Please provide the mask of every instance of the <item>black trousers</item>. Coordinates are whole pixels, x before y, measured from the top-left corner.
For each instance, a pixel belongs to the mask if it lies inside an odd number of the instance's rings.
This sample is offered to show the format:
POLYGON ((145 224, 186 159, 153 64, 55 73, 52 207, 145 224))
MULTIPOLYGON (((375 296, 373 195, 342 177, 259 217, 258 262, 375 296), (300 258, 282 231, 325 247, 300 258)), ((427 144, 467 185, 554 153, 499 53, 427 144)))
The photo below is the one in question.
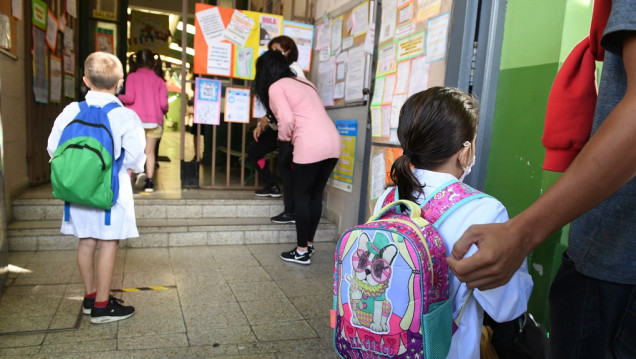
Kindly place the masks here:
POLYGON ((338 158, 331 158, 319 162, 307 164, 302 164, 294 163, 293 175, 296 222, 297 244, 300 247, 306 247, 308 242, 313 242, 314 237, 322 214, 322 202, 324 189, 329 178, 338 161, 338 158))
POLYGON ((265 131, 261 132, 257 142, 250 144, 247 149, 248 159, 250 163, 256 170, 259 176, 267 186, 277 185, 277 181, 264 160, 265 155, 278 149, 278 165, 280 176, 282 181, 284 197, 284 211, 288 213, 294 213, 295 204, 294 203, 294 195, 292 173, 293 146, 291 142, 283 141, 277 141, 278 131, 274 131, 269 126, 265 131))

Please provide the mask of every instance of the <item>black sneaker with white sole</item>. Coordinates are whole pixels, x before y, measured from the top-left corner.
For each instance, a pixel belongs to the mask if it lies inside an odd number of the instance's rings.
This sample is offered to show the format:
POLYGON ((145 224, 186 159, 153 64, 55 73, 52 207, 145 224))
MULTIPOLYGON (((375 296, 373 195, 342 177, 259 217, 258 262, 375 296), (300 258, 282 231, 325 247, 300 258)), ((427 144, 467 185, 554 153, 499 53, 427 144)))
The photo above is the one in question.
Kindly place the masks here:
POLYGON ((275 198, 280 197, 282 196, 282 192, 279 186, 275 185, 271 186, 267 185, 260 190, 255 191, 255 195, 261 197, 271 197, 275 198))
POLYGON ((285 224, 292 223, 296 223, 294 214, 286 212, 282 212, 282 213, 276 216, 270 218, 270 220, 274 223, 285 224))
POLYGON ((83 314, 90 315, 91 313, 91 311, 94 306, 95 298, 88 298, 84 297, 82 304, 82 308, 83 314))
POLYGON ((292 262, 300 264, 307 265, 311 263, 309 252, 307 252, 301 255, 297 251, 295 247, 294 249, 288 252, 285 252, 281 253, 281 258, 285 261, 292 262))
POLYGON ((94 324, 99 324, 117 321, 125 319, 130 317, 133 315, 135 310, 133 306, 126 306, 122 305, 123 300, 110 296, 108 304, 106 307, 102 308, 93 307, 91 311, 91 316, 90 321, 94 324))

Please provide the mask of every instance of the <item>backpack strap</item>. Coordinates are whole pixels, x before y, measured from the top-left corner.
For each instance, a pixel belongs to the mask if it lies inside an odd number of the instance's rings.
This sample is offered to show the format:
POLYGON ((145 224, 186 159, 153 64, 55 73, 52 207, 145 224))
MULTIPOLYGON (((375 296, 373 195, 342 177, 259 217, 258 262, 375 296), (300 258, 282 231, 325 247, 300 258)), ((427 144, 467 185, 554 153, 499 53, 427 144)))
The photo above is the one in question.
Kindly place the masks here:
POLYGON ((80 112, 87 110, 89 106, 86 101, 80 101, 82 102, 78 102, 79 108, 80 108, 80 112))
POLYGON ((107 114, 112 110, 116 108, 121 107, 120 105, 115 102, 111 102, 101 108, 107 114))
POLYGON ((490 196, 471 187, 457 180, 451 180, 443 185, 436 191, 427 197, 422 207, 422 216, 432 223, 437 228, 451 213, 462 205, 473 200, 490 196))

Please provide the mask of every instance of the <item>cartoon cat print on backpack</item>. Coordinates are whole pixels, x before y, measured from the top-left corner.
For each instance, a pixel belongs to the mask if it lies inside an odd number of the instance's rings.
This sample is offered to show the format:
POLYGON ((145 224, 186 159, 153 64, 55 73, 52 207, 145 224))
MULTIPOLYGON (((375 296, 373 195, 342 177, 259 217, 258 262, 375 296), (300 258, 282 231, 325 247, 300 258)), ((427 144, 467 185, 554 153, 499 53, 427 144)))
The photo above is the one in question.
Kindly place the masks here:
POLYGON ((391 265, 397 253, 397 247, 389 242, 385 235, 378 232, 372 242, 366 234, 361 235, 358 243, 358 247, 352 258, 352 269, 355 277, 347 276, 351 286, 359 289, 349 293, 350 304, 359 296, 361 305, 351 306, 352 317, 350 322, 354 325, 368 328, 375 332, 389 332, 388 319, 391 313, 391 301, 386 295, 390 282, 392 271, 391 265))

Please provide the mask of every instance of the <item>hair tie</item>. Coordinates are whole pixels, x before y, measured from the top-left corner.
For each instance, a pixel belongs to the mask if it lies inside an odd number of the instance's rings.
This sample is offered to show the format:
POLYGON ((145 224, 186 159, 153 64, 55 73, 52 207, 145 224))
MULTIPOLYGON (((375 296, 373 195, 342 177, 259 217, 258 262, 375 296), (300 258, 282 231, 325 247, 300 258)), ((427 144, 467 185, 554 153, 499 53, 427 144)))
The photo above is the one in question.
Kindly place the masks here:
POLYGON ((411 161, 413 158, 413 152, 407 149, 406 148, 403 152, 403 155, 406 155, 411 161))

